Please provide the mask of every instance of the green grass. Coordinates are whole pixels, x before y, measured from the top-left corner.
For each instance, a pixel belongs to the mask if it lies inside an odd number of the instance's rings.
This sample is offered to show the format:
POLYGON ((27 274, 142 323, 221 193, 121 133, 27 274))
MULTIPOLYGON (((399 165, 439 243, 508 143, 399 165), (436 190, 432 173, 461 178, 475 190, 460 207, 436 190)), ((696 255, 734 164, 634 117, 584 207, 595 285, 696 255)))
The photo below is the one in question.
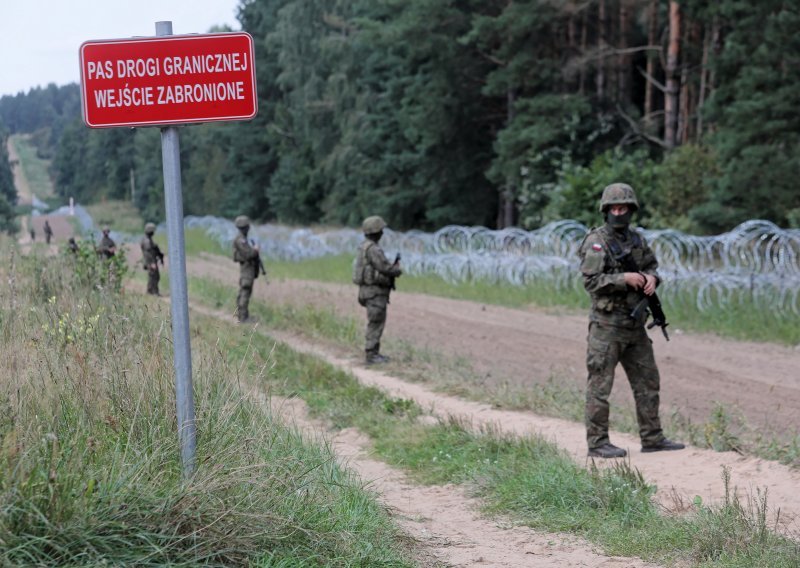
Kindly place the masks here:
POLYGON ((795 566, 800 559, 798 544, 776 535, 765 513, 765 499, 757 495, 754 508, 730 495, 721 506, 708 507, 699 501, 678 515, 666 514, 651 500, 654 490, 637 471, 625 463, 609 468, 583 468, 550 443, 536 437, 519 438, 487 429, 479 431, 457 419, 444 420, 432 425, 418 419, 424 412, 411 401, 392 397, 375 388, 362 386, 354 377, 314 357, 298 353, 260 333, 237 332, 217 336, 221 350, 231 362, 246 361, 260 370, 268 366, 257 354, 274 353, 274 364, 264 375, 265 385, 276 393, 303 398, 315 416, 325 419, 335 428, 355 427, 372 438, 374 453, 396 467, 402 467, 423 484, 464 484, 483 501, 486 512, 500 514, 537 529, 575 533, 590 539, 608 554, 638 556, 655 562, 728 567, 795 566))
POLYGON ((28 136, 20 135, 15 135, 11 137, 11 141, 19 157, 20 165, 29 184, 31 192, 39 199, 44 200, 53 196, 54 192, 52 181, 48 172, 50 161, 39 158, 36 152, 36 148, 32 145, 28 136))
POLYGON ((108 224, 111 230, 134 234, 143 234, 145 221, 141 216, 138 209, 129 201, 111 200, 106 200, 101 202, 85 206, 95 225, 98 229, 108 224))
POLYGON ((4 566, 331 566, 413 566, 413 552, 384 509, 350 472, 337 465, 329 447, 306 442, 295 430, 274 419, 268 407, 254 395, 263 376, 285 366, 268 350, 256 355, 246 348, 227 360, 217 337, 217 325, 234 334, 236 329, 202 317, 193 318, 192 336, 195 402, 198 429, 197 472, 188 482, 182 481, 178 454, 168 306, 134 294, 122 296, 80 286, 69 257, 47 259, 19 257, 7 241, 0 250, 0 275, 9 285, 0 309, 0 564, 4 566))

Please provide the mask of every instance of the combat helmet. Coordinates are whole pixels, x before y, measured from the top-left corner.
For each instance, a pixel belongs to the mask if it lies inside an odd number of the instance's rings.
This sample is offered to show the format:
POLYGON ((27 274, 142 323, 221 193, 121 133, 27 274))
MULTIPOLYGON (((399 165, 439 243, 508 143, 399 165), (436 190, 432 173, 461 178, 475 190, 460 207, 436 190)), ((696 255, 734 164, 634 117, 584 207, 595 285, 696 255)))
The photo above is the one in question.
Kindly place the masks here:
POLYGON ((156 229, 156 225, 151 222, 149 222, 145 224, 144 230, 146 234, 153 233, 155 233, 156 229))
POLYGON ((366 218, 363 222, 362 227, 363 233, 366 235, 375 234, 380 232, 387 226, 385 221, 379 216, 371 216, 366 218))
POLYGON ((605 187, 602 194, 599 211, 604 214, 608 208, 613 205, 630 205, 634 211, 638 210, 639 206, 637 198, 633 189, 630 185, 623 183, 614 183, 605 187))
POLYGON ((240 215, 235 218, 234 224, 238 228, 242 228, 250 226, 251 223, 249 217, 245 215, 240 215))

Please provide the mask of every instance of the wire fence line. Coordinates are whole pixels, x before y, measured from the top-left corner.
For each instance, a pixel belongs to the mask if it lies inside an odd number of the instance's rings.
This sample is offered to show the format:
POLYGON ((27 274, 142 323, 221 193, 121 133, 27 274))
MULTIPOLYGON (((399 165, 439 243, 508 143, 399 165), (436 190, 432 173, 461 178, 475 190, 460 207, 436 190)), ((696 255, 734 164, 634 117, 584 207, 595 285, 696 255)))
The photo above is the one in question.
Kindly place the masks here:
MULTIPOLYGON (((641 230, 656 253, 665 284, 659 293, 666 302, 691 302, 700 311, 746 303, 790 317, 800 316, 800 230, 780 228, 768 221, 752 220, 741 224, 729 232, 712 236, 694 236, 671 230, 641 230)), ((448 226, 432 233, 414 230, 406 232, 386 231, 381 244, 391 258, 395 252, 402 252, 404 271, 417 275, 436 275, 451 283, 478 281, 525 286, 542 282, 561 288, 582 289, 577 251, 589 228, 577 221, 563 220, 532 231, 515 228, 492 230, 482 227, 448 226)), ((363 238, 362 232, 352 229, 315 230, 266 224, 253 226, 250 235, 260 243, 264 258, 297 261, 332 255, 353 254, 363 238)), ((186 218, 186 228, 201 228, 227 250, 238 231, 230 220, 207 216, 186 218)))

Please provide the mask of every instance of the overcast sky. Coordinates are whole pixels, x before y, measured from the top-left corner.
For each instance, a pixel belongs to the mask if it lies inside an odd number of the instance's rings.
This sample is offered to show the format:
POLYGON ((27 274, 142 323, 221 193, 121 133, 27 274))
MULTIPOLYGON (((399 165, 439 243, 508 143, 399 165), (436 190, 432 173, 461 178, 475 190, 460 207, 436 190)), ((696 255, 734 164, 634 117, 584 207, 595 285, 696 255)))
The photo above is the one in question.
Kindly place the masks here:
POLYGON ((174 34, 205 33, 214 25, 228 25, 234 30, 241 29, 236 16, 240 0, 1 0, 0 7, 0 96, 24 91, 53 82, 59 86, 79 81, 79 47, 83 41, 155 35, 155 21, 172 21, 174 34))

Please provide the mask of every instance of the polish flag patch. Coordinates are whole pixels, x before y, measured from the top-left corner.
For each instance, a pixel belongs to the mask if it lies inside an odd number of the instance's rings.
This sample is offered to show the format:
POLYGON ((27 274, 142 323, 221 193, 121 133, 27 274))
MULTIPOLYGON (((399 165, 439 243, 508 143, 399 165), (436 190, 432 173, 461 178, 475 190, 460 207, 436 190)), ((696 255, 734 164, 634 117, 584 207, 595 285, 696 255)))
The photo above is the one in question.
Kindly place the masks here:
POLYGON ((600 244, 596 243, 595 242, 592 246, 592 250, 597 252, 602 251, 602 247, 600 244))

